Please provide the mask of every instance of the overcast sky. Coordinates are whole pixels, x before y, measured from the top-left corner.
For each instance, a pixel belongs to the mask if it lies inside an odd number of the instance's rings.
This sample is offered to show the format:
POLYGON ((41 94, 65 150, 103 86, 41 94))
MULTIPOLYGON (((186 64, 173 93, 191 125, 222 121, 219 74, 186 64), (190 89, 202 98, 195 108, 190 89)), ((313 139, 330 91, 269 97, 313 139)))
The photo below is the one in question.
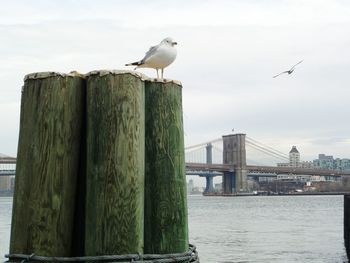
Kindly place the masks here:
MULTIPOLYGON (((289 1, 278 0, 256 1, 251 0, 219 1, 85 1, 62 0, 58 1, 23 1, 2 0, 0 12, 0 153, 15 156, 17 150, 21 88, 24 75, 38 71, 54 71, 67 72, 74 70, 84 73, 98 69, 126 69, 125 64, 142 58, 150 46, 157 44, 165 37, 172 36, 178 43, 178 58, 165 72, 165 77, 182 81, 183 87, 185 144, 190 145, 208 141, 229 133, 234 129, 287 154, 293 145, 297 146, 303 160, 314 160, 320 152, 342 158, 350 158, 350 76, 350 1, 295 0, 289 1), (303 60, 293 74, 272 78, 276 74, 303 60)), ((149 76, 155 76, 155 70, 140 69, 149 76)))

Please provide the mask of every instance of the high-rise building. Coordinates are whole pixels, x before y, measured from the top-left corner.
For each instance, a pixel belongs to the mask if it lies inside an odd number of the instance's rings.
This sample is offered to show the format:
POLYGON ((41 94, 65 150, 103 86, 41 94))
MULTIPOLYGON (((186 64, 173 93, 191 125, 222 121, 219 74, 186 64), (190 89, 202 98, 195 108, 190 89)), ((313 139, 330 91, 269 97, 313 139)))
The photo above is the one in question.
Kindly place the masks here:
POLYGON ((334 161, 333 156, 328 156, 324 154, 319 154, 318 157, 318 159, 313 160, 314 166, 319 168, 326 169, 334 169, 334 161))
POLYGON ((289 153, 289 162, 283 163, 277 163, 277 166, 280 167, 298 167, 307 168, 311 168, 313 167, 313 163, 308 161, 301 161, 300 158, 300 154, 296 147, 297 146, 292 146, 292 148, 289 153))
POLYGON ((345 170, 350 171, 350 159, 342 158, 344 159, 341 159, 340 165, 340 169, 343 170, 345 170))
POLYGON ((290 167, 300 167, 300 154, 296 147, 297 146, 292 146, 292 148, 289 153, 289 161, 290 167))
POLYGON ((313 160, 313 163, 314 167, 325 169, 347 170, 350 170, 350 159, 343 158, 343 159, 338 158, 334 159, 333 156, 329 155, 330 156, 323 154, 319 154, 318 157, 318 159, 313 160))

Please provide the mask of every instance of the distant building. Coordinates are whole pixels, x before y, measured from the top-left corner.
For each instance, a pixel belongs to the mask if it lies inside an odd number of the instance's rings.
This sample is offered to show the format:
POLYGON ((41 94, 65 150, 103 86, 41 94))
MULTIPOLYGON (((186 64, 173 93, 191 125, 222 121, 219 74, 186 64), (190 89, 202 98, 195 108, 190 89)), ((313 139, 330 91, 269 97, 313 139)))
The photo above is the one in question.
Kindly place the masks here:
MULTIPOLYGON (((345 170, 349 171, 350 169, 350 159, 343 158, 342 160, 341 158, 341 162, 340 164, 341 170, 345 170)), ((336 161, 338 159, 337 157, 336 161)))
POLYGON ((192 192, 194 188, 194 184, 193 179, 190 179, 188 183, 187 184, 187 192, 188 194, 192 192))
POLYGON ((13 176, 0 176, 0 191, 9 191, 13 190, 13 176))
POLYGON ((333 169, 334 165, 333 164, 334 161, 333 156, 328 156, 324 154, 319 154, 318 157, 318 159, 313 160, 314 167, 318 168, 327 169, 333 169))
POLYGON ((301 162, 300 163, 300 167, 305 168, 314 168, 313 162, 309 161, 303 161, 301 162))
POLYGON ((0 194, 11 192, 13 191, 14 187, 14 176, 8 175, 10 174, 14 174, 16 168, 16 164, 12 161, 16 159, 14 158, 0 153, 0 194))
POLYGON ((280 167, 294 167, 309 168, 313 168, 314 166, 313 162, 307 161, 300 161, 300 154, 296 147, 297 146, 292 146, 292 148, 289 153, 289 162, 283 163, 277 163, 277 166, 280 167))
POLYGON ((338 158, 334 159, 333 156, 329 155, 330 156, 323 154, 319 154, 318 157, 318 159, 313 160, 313 163, 314 167, 323 169, 327 169, 344 170, 350 171, 350 159, 343 158, 343 159, 338 158))
POLYGON ((287 163, 277 163, 277 167, 290 167, 290 163, 288 162, 289 163, 285 162, 287 163))
POLYGON ((286 174, 279 174, 281 175, 277 175, 277 180, 288 181, 293 181, 304 182, 311 181, 311 175, 302 175, 286 174))
POLYGON ((289 166, 292 167, 300 167, 300 154, 296 147, 297 146, 292 146, 292 148, 289 153, 289 166))

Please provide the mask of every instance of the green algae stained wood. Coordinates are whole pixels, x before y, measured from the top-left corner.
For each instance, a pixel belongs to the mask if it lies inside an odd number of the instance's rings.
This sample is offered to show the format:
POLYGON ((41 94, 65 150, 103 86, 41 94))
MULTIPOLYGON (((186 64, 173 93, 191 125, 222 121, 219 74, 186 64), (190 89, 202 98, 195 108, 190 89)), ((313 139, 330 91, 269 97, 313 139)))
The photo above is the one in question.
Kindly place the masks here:
POLYGON ((145 114, 146 125, 145 134, 145 253, 166 253, 185 252, 188 248, 188 227, 184 152, 183 120, 182 119, 182 87, 176 83, 170 82, 166 83, 146 81, 145 102, 146 107, 145 114))
POLYGON ((87 77, 87 173, 85 250, 85 255, 143 253, 144 193, 144 83, 139 77, 132 74, 117 74, 102 72, 96 72, 87 77))
POLYGON ((38 73, 28 75, 25 81, 22 93, 21 106, 20 127, 17 158, 16 176, 10 246, 10 253, 20 253, 29 254, 33 253, 46 256, 71 256, 71 251, 77 176, 79 168, 80 140, 82 129, 82 121, 84 113, 85 87, 85 82, 83 78, 55 73, 38 73))

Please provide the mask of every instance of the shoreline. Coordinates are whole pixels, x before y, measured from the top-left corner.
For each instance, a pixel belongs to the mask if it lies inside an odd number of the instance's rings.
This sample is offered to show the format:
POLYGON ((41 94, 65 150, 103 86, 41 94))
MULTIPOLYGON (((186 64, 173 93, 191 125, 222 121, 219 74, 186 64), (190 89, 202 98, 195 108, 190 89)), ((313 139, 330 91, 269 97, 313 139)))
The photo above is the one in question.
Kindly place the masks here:
POLYGON ((221 193, 203 193, 203 196, 208 196, 213 197, 211 196, 226 197, 236 197, 255 196, 306 196, 325 195, 350 195, 350 192, 297 192, 293 193, 277 193, 273 194, 263 193, 262 194, 246 193, 227 194, 221 193))

